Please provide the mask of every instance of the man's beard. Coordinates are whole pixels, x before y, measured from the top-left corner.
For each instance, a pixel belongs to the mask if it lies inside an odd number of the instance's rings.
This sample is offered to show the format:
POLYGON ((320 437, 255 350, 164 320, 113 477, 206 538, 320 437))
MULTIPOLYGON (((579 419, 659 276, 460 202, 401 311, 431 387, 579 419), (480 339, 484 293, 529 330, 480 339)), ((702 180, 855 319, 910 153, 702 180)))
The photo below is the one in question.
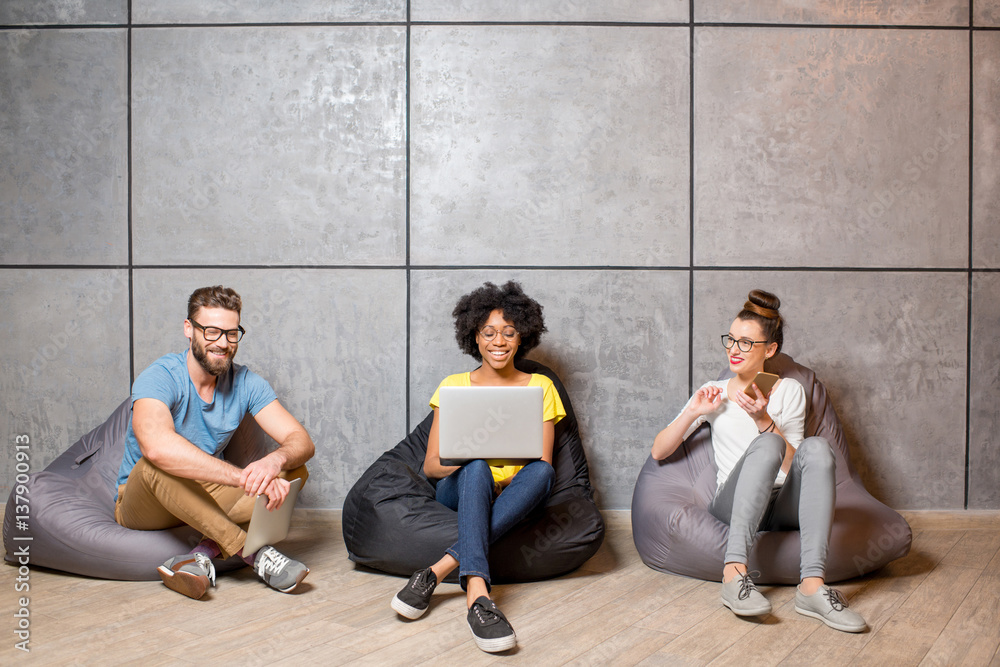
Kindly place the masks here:
POLYGON ((235 354, 234 349, 231 344, 227 351, 227 355, 224 360, 220 360, 213 358, 209 358, 205 346, 195 339, 193 339, 191 348, 194 357, 205 372, 217 377, 222 375, 228 372, 232 365, 232 360, 235 354))

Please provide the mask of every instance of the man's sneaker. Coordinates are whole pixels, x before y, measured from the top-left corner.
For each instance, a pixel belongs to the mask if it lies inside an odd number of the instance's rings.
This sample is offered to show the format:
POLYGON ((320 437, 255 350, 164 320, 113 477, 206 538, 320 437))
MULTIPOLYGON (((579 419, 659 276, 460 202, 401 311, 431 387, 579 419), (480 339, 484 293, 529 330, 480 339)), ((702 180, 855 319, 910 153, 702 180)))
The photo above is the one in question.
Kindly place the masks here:
POLYGON ((265 546, 257 552, 254 562, 254 569, 260 578, 269 586, 281 592, 290 593, 306 576, 310 571, 303 563, 291 559, 278 552, 273 546, 265 546))
POLYGON ((742 574, 735 577, 727 583, 723 583, 721 596, 723 605, 729 608, 735 614, 741 616, 753 616, 771 613, 772 607, 770 603, 757 589, 749 574, 742 574))
POLYGON ((163 583, 169 588, 194 599, 200 599, 205 593, 209 586, 215 586, 215 570, 213 562, 207 555, 200 553, 192 553, 173 557, 157 568, 163 583))
POLYGON ((513 648, 516 644, 516 636, 510 624, 491 599, 485 596, 480 596, 473 604, 468 611, 468 622, 477 645, 482 650, 486 652, 499 652, 513 648))
POLYGON ((391 607, 399 614, 410 619, 417 619, 427 610, 430 598, 438 582, 435 573, 429 568, 415 572, 410 578, 406 586, 395 595, 391 602, 391 607))
POLYGON ((845 632, 861 632, 867 627, 864 619, 857 613, 849 609, 847 601, 839 591, 822 585, 817 592, 810 596, 804 595, 797 587, 795 598, 795 609, 798 613, 818 619, 833 628, 845 632))

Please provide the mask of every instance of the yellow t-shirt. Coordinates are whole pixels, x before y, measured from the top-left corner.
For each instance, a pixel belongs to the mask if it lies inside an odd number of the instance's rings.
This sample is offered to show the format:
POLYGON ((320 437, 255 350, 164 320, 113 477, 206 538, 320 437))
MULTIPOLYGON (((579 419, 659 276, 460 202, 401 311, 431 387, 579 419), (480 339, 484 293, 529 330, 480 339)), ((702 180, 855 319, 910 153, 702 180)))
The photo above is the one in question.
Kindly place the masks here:
MULTIPOLYGON (((559 395, 551 380, 543 374, 532 374, 528 386, 535 386, 543 388, 543 421, 551 421, 555 424, 567 415, 559 395)), ((436 410, 439 406, 439 392, 441 387, 450 387, 454 386, 471 387, 471 372, 449 375, 443 380, 435 391, 429 402, 430 406, 436 410)), ((491 470, 495 483, 515 475, 523 466, 512 466, 491 466, 491 470)))

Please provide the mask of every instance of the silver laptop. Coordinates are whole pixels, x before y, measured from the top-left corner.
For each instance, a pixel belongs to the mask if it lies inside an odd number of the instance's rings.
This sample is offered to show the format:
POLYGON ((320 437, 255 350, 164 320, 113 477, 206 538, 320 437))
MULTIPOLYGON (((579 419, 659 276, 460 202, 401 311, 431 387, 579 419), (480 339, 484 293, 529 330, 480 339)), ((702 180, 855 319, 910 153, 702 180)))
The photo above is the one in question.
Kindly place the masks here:
POLYGON ((439 455, 444 465, 459 465, 472 459, 484 459, 492 465, 520 465, 541 457, 543 452, 542 422, 543 416, 543 391, 541 387, 441 387, 439 394, 439 455))
POLYGON ((257 496, 247 532, 247 536, 243 550, 243 554, 252 554, 264 546, 272 545, 283 540, 288 534, 295 503, 303 482, 300 477, 290 481, 289 491, 281 507, 273 511, 268 511, 266 506, 268 501, 266 494, 257 496))

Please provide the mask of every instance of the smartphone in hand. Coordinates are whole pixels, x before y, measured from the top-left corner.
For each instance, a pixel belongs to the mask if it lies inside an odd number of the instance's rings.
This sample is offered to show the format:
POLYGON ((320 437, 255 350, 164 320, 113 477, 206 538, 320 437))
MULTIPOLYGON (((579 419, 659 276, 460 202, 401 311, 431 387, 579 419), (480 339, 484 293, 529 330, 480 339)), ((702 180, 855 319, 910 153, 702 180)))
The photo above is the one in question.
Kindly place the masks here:
POLYGON ((762 391, 765 397, 768 396, 774 386, 780 378, 778 375, 764 372, 759 372, 755 377, 743 390, 745 394, 755 401, 757 397, 751 385, 756 384, 758 388, 762 391))

